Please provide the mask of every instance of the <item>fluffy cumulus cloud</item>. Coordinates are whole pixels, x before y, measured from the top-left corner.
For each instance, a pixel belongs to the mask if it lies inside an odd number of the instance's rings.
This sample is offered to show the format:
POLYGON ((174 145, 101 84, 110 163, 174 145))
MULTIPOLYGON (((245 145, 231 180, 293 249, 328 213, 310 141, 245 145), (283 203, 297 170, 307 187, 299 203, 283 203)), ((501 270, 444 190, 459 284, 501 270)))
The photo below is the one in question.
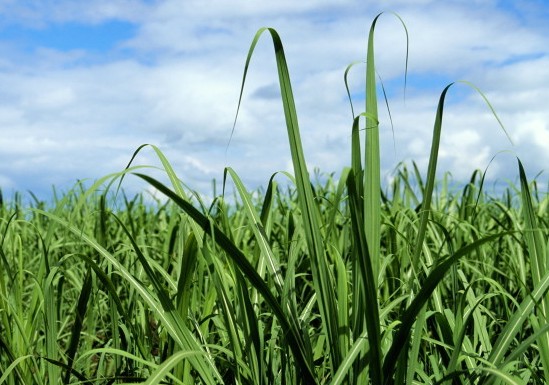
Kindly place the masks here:
MULTIPOLYGON (((475 169, 489 166, 489 179, 516 179, 515 155, 519 156, 533 174, 548 168, 549 112, 545 106, 549 96, 549 28, 544 21, 549 9, 542 1, 396 1, 392 2, 322 1, 233 2, 173 0, 9 1, 0 1, 0 181, 2 189, 31 190, 46 198, 51 185, 67 188, 78 179, 94 179, 123 169, 141 143, 155 144, 165 153, 182 180, 193 188, 208 194, 212 179, 222 180, 224 166, 232 166, 251 189, 265 184, 272 172, 292 170, 272 45, 267 34, 261 38, 251 63, 235 130, 231 137, 246 55, 255 32, 264 25, 276 28, 282 37, 292 79, 305 153, 311 170, 317 167, 326 172, 337 172, 349 164, 351 112, 342 76, 349 62, 364 60, 367 34, 373 17, 389 6, 403 18, 406 28, 391 14, 382 15, 376 27, 376 63, 387 92, 393 127, 381 96, 380 105, 383 173, 388 177, 400 161, 413 161, 426 170, 436 109, 441 90, 452 80, 467 79, 480 88, 493 106, 514 144, 509 140, 481 95, 467 84, 457 83, 448 92, 438 169, 451 172, 456 180, 466 180, 475 169), (406 99, 403 94, 407 31, 410 39, 406 99)), ((362 111, 364 103, 364 65, 355 64, 348 76, 355 113, 362 111)), ((152 148, 146 148, 136 157, 135 164, 159 164, 152 148)))

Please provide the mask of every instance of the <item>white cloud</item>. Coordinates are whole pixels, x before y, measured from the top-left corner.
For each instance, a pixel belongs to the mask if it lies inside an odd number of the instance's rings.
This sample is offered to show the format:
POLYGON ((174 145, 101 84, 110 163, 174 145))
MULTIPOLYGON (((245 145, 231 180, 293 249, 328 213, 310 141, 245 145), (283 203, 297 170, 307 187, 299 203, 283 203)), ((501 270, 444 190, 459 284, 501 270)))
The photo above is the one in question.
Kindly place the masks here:
MULTIPOLYGON (((311 167, 319 166, 325 172, 338 171, 349 164, 351 116, 343 81, 343 72, 348 63, 365 57, 367 34, 372 17, 386 5, 381 1, 367 7, 354 0, 337 4, 326 1, 251 3, 176 1, 153 2, 96 0, 84 3, 66 0, 59 2, 0 2, 0 12, 11 16, 9 23, 45 28, 48 24, 66 22, 97 24, 109 20, 126 20, 137 24, 137 35, 121 44, 127 52, 124 56, 94 60, 86 50, 59 51, 51 49, 22 52, 8 42, 0 42, 0 121, 4 135, 0 143, 0 174, 7 184, 19 189, 48 189, 50 182, 69 184, 79 178, 93 178, 122 169, 140 143, 153 143, 161 147, 183 178, 191 187, 208 190, 212 177, 221 180, 224 165, 231 165, 252 188, 265 183, 271 174, 289 167, 289 150, 270 37, 262 36, 251 64, 239 118, 230 147, 226 149, 234 119, 245 57, 256 29, 263 26, 275 26, 282 37, 287 56, 306 155, 311 167)), ((547 109, 549 73, 548 31, 543 24, 525 22, 504 9, 497 9, 494 2, 435 1, 402 1, 391 5, 403 18, 410 34, 409 87, 405 104, 402 100, 405 36, 399 21, 388 13, 378 21, 376 33, 376 63, 387 87, 395 131, 395 154, 391 129, 381 95, 379 108, 382 119, 382 156, 384 172, 389 172, 401 159, 414 159, 424 169, 429 155, 433 124, 440 91, 449 81, 465 78, 484 90, 518 146, 513 150, 533 169, 547 168, 546 141, 549 113, 547 109)), ((449 91, 443 129, 439 170, 450 170, 457 177, 466 179, 475 168, 483 168, 499 150, 511 148, 481 97, 460 84, 449 91)), ((352 69, 350 79, 356 113, 363 109, 363 65, 352 69)), ((512 175, 516 167, 502 167, 509 160, 497 158, 493 168, 512 175)), ((153 153, 138 157, 139 163, 155 162, 153 153)), ((0 25, 8 23, 7 18, 0 18, 0 25)))

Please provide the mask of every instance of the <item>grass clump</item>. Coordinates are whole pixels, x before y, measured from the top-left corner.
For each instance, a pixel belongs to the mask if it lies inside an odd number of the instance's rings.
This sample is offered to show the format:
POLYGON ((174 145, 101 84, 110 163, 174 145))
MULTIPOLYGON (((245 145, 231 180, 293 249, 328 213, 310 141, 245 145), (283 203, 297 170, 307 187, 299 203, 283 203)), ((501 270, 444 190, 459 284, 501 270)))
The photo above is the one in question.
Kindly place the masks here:
POLYGON ((261 29, 254 38, 246 61, 242 90, 255 45, 264 32, 273 40, 294 172, 272 176, 264 190, 249 192, 233 169, 226 168, 224 184, 234 184, 234 197, 216 196, 208 206, 183 185, 162 152, 152 145, 170 182, 165 185, 135 167, 101 180, 89 189, 76 188, 48 206, 38 202, 25 210, 17 203, 0 205, 0 349, 0 384, 118 383, 229 384, 502 384, 544 383, 549 367, 548 313, 548 197, 539 193, 536 182, 528 182, 519 161, 519 186, 510 186, 498 197, 483 192, 483 175, 475 170, 469 183, 456 191, 448 187, 447 179, 435 180, 445 97, 451 85, 443 90, 436 115, 429 166, 424 180, 416 166, 401 166, 386 191, 381 191, 378 124, 373 39, 377 16, 369 33, 365 112, 357 116, 351 124, 352 148, 350 164, 336 180, 331 174, 312 183, 307 170, 283 47, 275 29, 261 29), (113 184, 131 172, 167 197, 166 201, 147 202, 142 194, 131 198, 111 193, 113 184), (365 135, 361 134, 360 120, 365 117, 365 135))

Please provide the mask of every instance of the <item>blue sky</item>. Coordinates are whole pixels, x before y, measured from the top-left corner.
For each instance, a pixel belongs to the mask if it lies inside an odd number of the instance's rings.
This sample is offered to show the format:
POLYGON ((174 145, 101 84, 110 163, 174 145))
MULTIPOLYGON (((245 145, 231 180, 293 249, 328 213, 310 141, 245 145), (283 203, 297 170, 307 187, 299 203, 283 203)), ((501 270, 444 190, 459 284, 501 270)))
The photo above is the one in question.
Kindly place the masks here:
MULTIPOLYGON (((349 62, 364 60, 367 32, 375 14, 389 9, 402 16, 410 34, 408 80, 405 102, 402 93, 406 46, 404 31, 396 18, 388 14, 381 18, 376 31, 377 70, 387 86, 395 137, 381 103, 382 175, 388 181, 398 162, 415 160, 422 170, 426 169, 434 116, 440 92, 451 80, 467 79, 484 91, 501 118, 515 145, 510 144, 479 95, 460 84, 450 91, 442 138, 439 170, 451 172, 456 181, 466 181, 476 168, 485 169, 494 157, 487 174, 488 181, 517 179, 515 154, 519 156, 532 176, 549 167, 549 4, 543 0, 516 1, 474 0, 326 1, 205 1, 183 0, 148 1, 130 0, 51 1, 0 0, 0 185, 5 195, 28 189, 46 200, 53 184, 59 189, 69 189, 78 179, 92 180, 122 170, 141 143, 156 144, 166 155, 186 184, 208 194, 213 177, 221 181, 224 167, 232 166, 252 189, 265 184, 272 173, 291 168, 272 50, 268 39, 261 40, 252 64, 236 131, 228 148, 246 53, 258 27, 274 26, 282 36, 290 69, 308 165, 336 173, 349 163, 351 114, 343 82, 343 73, 349 62)), ((363 66, 352 69, 350 78, 356 111, 363 105, 363 66)), ((152 150, 144 150, 135 164, 159 164, 152 150)), ((127 189, 143 188, 137 181, 127 180, 127 189)))
POLYGON ((135 36, 137 25, 129 22, 109 20, 98 24, 84 24, 76 22, 54 23, 48 25, 33 28, 25 25, 18 24, 5 26, 2 30, 2 36, 3 40, 17 46, 17 48, 31 54, 38 48, 47 48, 65 52, 76 50, 84 50, 91 53, 110 52, 116 49, 119 44, 135 36))

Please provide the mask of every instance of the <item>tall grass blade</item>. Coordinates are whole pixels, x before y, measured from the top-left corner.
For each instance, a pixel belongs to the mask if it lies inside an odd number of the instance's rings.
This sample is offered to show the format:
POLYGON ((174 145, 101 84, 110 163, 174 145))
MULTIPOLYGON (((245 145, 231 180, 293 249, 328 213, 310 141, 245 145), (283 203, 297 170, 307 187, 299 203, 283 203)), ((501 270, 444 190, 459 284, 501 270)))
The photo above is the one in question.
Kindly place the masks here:
POLYGON ((75 320, 71 332, 71 337, 67 351, 67 368, 64 379, 64 384, 69 384, 72 367, 79 343, 84 319, 92 288, 92 280, 91 269, 88 269, 86 276, 85 276, 75 313, 75 320))
MULTIPOLYGON (((376 24, 382 13, 380 13, 374 18, 369 31, 367 48, 366 71, 366 99, 365 103, 366 121, 365 150, 364 166, 365 170, 364 179, 364 228, 368 242, 369 252, 372 257, 374 276, 376 283, 379 270, 380 237, 381 227, 381 179, 380 175, 381 165, 380 159, 379 126, 377 99, 376 72, 374 49, 374 33, 376 24)), ((406 46, 408 51, 408 31, 402 19, 396 14, 394 14, 400 21, 406 33, 407 42, 406 46)), ((406 55, 406 69, 407 71, 408 52, 406 55)))
MULTIPOLYGON (((423 193, 423 201, 421 205, 420 218, 417 240, 415 244, 413 259, 413 266, 415 271, 418 272, 419 261, 426 233, 427 224, 429 220, 433 192, 436 180, 436 172, 441 132, 445 98, 448 91, 455 83, 450 83, 445 87, 440 96, 433 130, 433 135, 427 173, 425 189, 423 193)), ((470 83, 465 81, 459 82, 468 85, 479 93, 484 100, 503 131, 512 144, 511 140, 501 121, 490 103, 485 96, 477 87, 470 83)))
MULTIPOLYGON (((547 243, 549 239, 543 239, 543 234, 538 225, 530 191, 527 180, 524 168, 520 160, 518 160, 520 184, 521 184, 522 212, 524 219, 524 236, 531 266, 532 279, 534 287, 538 285, 542 276, 549 271, 547 264, 548 264, 549 255, 547 252, 547 243)), ((540 336, 538 340, 538 344, 540 351, 540 356, 542 363, 545 376, 549 378, 549 332, 540 336)), ((536 311, 537 323, 533 326, 536 331, 540 326, 549 323, 549 298, 546 294, 541 300, 536 311)))
MULTIPOLYGON (((301 142, 298 122, 290 79, 282 42, 276 30, 269 28, 261 28, 255 35, 247 56, 240 95, 242 94, 250 61, 255 48, 259 39, 264 32, 269 32, 271 36, 275 53, 280 88, 295 177, 298 196, 298 203, 303 219, 303 225, 311 261, 311 268, 324 330, 328 338, 330 349, 330 364, 333 372, 340 365, 343 354, 337 342, 339 337, 339 330, 336 299, 333 288, 334 282, 327 264, 323 240, 320 229, 320 221, 317 211, 316 206, 301 142)), ((241 97, 238 102, 240 107, 241 97)))
MULTIPOLYGON (((58 266, 52 267, 44 282, 44 318, 46 330, 46 349, 47 357, 57 362, 59 355, 59 349, 57 341, 58 329, 58 323, 57 308, 55 300, 54 281, 59 270, 58 266)), ((60 378, 60 371, 58 366, 48 361, 47 365, 48 369, 48 381, 50 385, 57 385, 60 378)))
POLYGON ((269 240, 267 236, 259 214, 256 211, 252 203, 250 195, 246 190, 241 180, 232 168, 229 167, 225 169, 225 174, 229 174, 234 183, 244 206, 243 210, 251 224, 252 230, 258 243, 274 281, 278 294, 281 294, 283 286, 283 279, 281 275, 281 270, 278 262, 269 244, 269 240))
POLYGON ((374 276, 373 265, 368 246, 368 242, 362 229, 363 220, 362 213, 359 209, 361 200, 358 194, 353 173, 351 171, 348 176, 347 180, 350 203, 350 209, 353 228, 354 250, 356 255, 355 259, 359 261, 359 265, 361 278, 362 297, 366 303, 365 308, 364 319, 368 336, 370 359, 370 379, 371 383, 383 384, 380 323, 379 317, 378 292, 374 276))

